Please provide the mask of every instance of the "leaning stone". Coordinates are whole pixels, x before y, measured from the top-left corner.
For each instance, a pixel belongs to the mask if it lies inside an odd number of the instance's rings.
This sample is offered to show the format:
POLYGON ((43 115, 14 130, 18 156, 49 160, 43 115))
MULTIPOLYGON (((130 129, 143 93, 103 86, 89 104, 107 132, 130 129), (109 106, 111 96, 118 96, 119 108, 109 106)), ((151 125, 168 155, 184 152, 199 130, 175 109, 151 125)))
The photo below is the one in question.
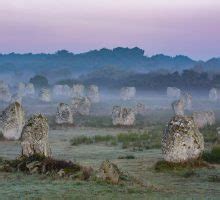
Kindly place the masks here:
POLYGON ((199 131, 192 117, 180 116, 174 116, 170 121, 167 127, 164 131, 164 132, 162 140, 162 153, 165 160, 169 162, 179 163, 180 162, 186 162, 191 160, 198 159, 201 155, 204 149, 204 141, 203 136, 199 131))
POLYGON ((47 120, 48 119, 41 114, 37 114, 39 115, 33 115, 27 122, 24 127, 22 131, 21 140, 22 151, 22 155, 29 156, 36 154, 47 156, 50 156, 51 154, 50 145, 49 147, 48 138, 48 134, 49 128, 47 120))
POLYGON ((4 138, 8 139, 9 140, 16 140, 20 138, 21 136, 22 129, 25 123, 25 114, 23 109, 20 103, 16 102, 15 102, 11 104, 1 113, 0 118, 0 123, 2 131, 4 138))

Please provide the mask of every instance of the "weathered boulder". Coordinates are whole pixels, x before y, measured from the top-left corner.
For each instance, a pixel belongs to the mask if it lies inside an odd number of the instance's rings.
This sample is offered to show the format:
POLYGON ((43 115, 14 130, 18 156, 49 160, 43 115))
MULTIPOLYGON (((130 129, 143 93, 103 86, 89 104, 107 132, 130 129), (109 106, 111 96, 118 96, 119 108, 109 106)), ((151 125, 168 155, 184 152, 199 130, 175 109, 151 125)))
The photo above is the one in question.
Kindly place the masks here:
POLYGON ((181 97, 180 97, 183 101, 185 105, 185 109, 191 110, 192 106, 192 95, 186 92, 182 92, 181 95, 181 97))
POLYGON ((72 112, 75 114, 77 113, 83 115, 89 115, 91 106, 91 102, 89 98, 87 97, 74 97, 72 101, 71 108, 72 112))
POLYGON ((98 103, 100 100, 99 90, 98 86, 94 85, 90 85, 88 89, 88 94, 87 95, 93 104, 94 103, 98 103))
POLYGON ((146 113, 146 109, 145 104, 139 102, 139 104, 138 102, 136 106, 135 107, 135 114, 145 115, 144 114, 146 113))
POLYGON ((16 102, 15 102, 11 104, 0 114, 0 127, 1 127, 4 138, 11 140, 11 139, 15 140, 19 139, 21 135, 22 129, 25 123, 25 114, 23 109, 20 103, 16 102))
POLYGON ((11 94, 9 88, 9 86, 2 81, 0 81, 0 101, 7 102, 7 103, 11 101, 11 94))
POLYGON ((48 136, 49 128, 47 120, 47 118, 41 114, 35 114, 37 115, 33 115, 26 123, 22 131, 21 138, 22 155, 28 156, 28 157, 35 154, 38 154, 46 156, 50 156, 51 154, 50 146, 48 142, 48 136))
POLYGON ((64 103, 60 103, 58 106, 56 116, 56 123, 59 124, 73 124, 73 117, 71 109, 69 105, 64 103))
POLYGON ((214 88, 212 88, 209 92, 209 99, 212 101, 216 101, 220 99, 220 89, 214 88))
POLYGON ((83 97, 85 92, 85 90, 84 92, 85 88, 84 85, 79 84, 75 84, 75 86, 74 84, 72 89, 73 97, 83 97))
POLYGON ((180 98, 180 99, 175 101, 171 104, 172 106, 173 111, 175 115, 184 115, 184 112, 185 104, 182 98, 180 98))
POLYGON ((208 125, 212 125, 215 124, 215 115, 213 111, 202 111, 198 112, 194 112, 193 114, 193 118, 195 122, 195 124, 199 127, 197 128, 202 128, 208 125))
POLYGON ((67 85, 55 85, 53 89, 53 95, 59 97, 70 97, 71 95, 71 88, 67 85))
POLYGON ((134 87, 125 87, 121 88, 120 94, 121 98, 121 99, 125 101, 126 100, 130 100, 135 97, 136 93, 136 88, 134 87))
POLYGON ((125 108, 118 106, 114 106, 112 112, 112 121, 113 125, 117 125, 130 126, 134 124, 135 120, 135 111, 134 113, 133 109, 129 108, 125 108))
POLYGON ((164 131, 163 137, 162 140, 162 153, 165 160, 169 162, 179 163, 180 162, 185 162, 199 158, 202 153, 204 149, 204 141, 203 136, 199 131, 197 126, 194 122, 193 118, 191 117, 183 116, 179 116, 177 115, 172 118, 168 124, 167 128, 164 131))
POLYGON ((105 161, 103 161, 101 165, 97 174, 97 178, 99 178, 103 180, 104 181, 106 181, 113 184, 118 184, 120 180, 120 177, 121 173, 117 166, 117 165, 114 164, 107 160, 105 161))
POLYGON ((49 89, 44 88, 42 89, 41 90, 39 94, 39 99, 44 102, 50 102, 51 100, 51 94, 49 89))
POLYGON ((167 97, 172 98, 180 98, 181 94, 181 90, 175 87, 168 87, 167 90, 167 97))

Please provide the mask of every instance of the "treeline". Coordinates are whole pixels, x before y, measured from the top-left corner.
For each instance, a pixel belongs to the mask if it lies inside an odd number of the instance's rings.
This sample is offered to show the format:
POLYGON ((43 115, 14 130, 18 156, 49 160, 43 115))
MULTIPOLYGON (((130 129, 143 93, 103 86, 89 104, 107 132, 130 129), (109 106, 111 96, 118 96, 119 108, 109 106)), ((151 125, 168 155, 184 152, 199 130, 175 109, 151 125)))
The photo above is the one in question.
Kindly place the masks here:
POLYGON ((113 89, 120 88, 124 86, 134 86, 140 89, 147 90, 163 90, 170 86, 174 86, 186 90, 207 90, 213 87, 220 87, 220 75, 217 74, 212 76, 206 72, 202 72, 200 73, 193 70, 184 70, 182 73, 178 72, 162 74, 160 73, 134 73, 121 70, 117 70, 117 73, 113 69, 109 70, 104 69, 104 70, 94 72, 90 74, 82 76, 78 79, 70 80, 70 79, 57 82, 57 84, 67 84, 71 86, 76 83, 81 83, 87 85, 91 84, 95 84, 102 88, 106 88, 113 89))

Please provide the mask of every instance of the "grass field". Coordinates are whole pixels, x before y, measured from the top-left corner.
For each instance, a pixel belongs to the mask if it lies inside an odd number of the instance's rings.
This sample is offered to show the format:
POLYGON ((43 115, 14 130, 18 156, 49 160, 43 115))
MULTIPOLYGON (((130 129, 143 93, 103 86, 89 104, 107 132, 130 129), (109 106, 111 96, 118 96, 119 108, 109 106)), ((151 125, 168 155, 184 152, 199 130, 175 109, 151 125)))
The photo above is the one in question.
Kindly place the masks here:
MULTIPOLYGON (((25 175, 22 173, 10 173, 0 172, 0 199, 220 199, 220 184, 219 180, 220 174, 220 165, 215 165, 215 168, 210 169, 204 168, 192 170, 193 169, 187 169, 179 171, 155 172, 154 167, 155 163, 163 158, 162 157, 160 149, 144 149, 141 151, 135 151, 129 148, 123 148, 119 145, 107 145, 104 142, 88 144, 71 145, 70 140, 81 135, 89 137, 100 135, 105 136, 109 135, 116 136, 119 134, 127 134, 140 131, 143 133, 153 128, 138 129, 136 128, 131 129, 119 128, 101 128, 77 127, 68 129, 54 130, 50 131, 49 139, 54 158, 76 161, 82 165, 91 166, 96 170, 104 159, 108 159, 117 164, 120 169, 127 172, 146 186, 125 184, 123 185, 110 185, 105 183, 92 181, 80 181, 50 177, 43 175, 25 175), (131 155, 134 159, 120 159, 120 157, 124 158, 131 155)), ((19 155, 20 151, 20 145, 18 141, 0 141, 0 157, 11 159, 19 155)))

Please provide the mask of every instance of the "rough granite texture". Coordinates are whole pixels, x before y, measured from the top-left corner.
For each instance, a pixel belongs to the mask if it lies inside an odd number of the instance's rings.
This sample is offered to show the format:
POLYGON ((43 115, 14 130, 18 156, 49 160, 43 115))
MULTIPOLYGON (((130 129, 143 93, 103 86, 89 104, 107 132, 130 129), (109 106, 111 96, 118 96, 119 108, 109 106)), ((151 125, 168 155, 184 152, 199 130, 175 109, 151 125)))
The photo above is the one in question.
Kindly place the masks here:
POLYGON ((125 108, 118 106, 114 106, 112 112, 112 121, 113 125, 119 125, 128 126, 132 126, 134 124, 135 120, 135 111, 134 113, 133 109, 129 108, 125 108))
POLYGON ((15 102, 11 104, 0 114, 0 128, 2 129, 3 137, 9 140, 18 140, 21 136, 22 129, 25 123, 25 113, 20 103, 19 102, 15 102))
POLYGON ((33 155, 34 154, 40 154, 46 156, 50 156, 51 154, 50 146, 48 142, 48 136, 49 128, 47 120, 47 118, 41 114, 35 114, 37 115, 33 115, 26 123, 22 131, 21 138, 22 155, 29 156, 33 155))
POLYGON ((73 124, 73 117, 71 109, 69 105, 64 103, 60 103, 58 106, 56 116, 56 123, 59 124, 73 124))
POLYGON ((164 131, 163 137, 162 140, 162 153, 165 160, 169 162, 179 163, 180 162, 187 162, 187 161, 199 158, 202 153, 204 149, 204 141, 203 136, 199 131, 192 117, 180 116, 177 115, 172 118, 168 124, 168 125, 164 131))

